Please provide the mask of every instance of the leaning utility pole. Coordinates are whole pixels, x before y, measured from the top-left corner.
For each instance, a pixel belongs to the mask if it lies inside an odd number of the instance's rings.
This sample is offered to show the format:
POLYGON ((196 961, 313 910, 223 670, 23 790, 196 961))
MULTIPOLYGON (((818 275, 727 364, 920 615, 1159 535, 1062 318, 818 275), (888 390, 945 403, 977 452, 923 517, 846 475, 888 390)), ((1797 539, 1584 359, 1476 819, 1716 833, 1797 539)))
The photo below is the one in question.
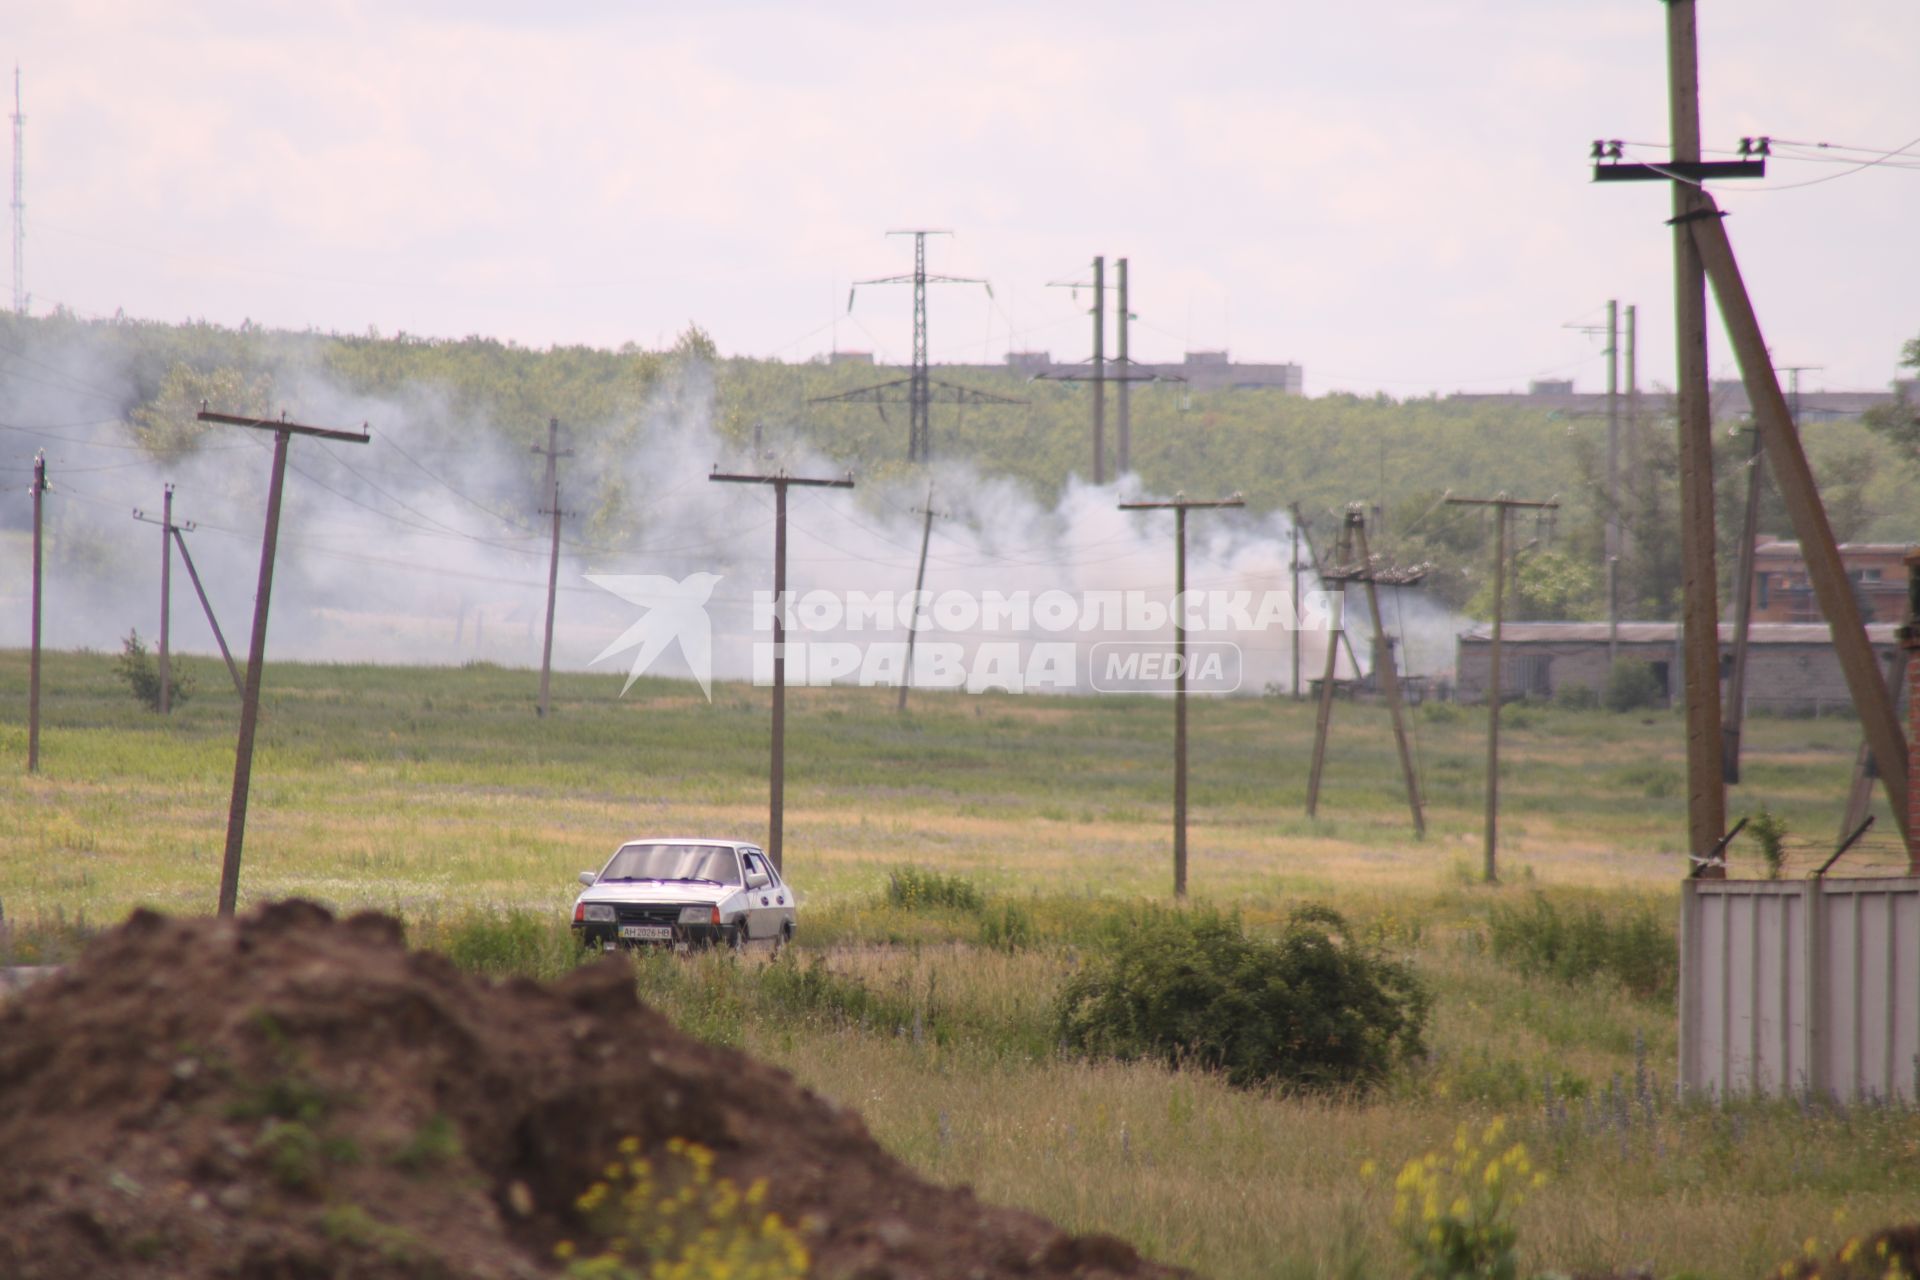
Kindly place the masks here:
POLYGON ((1448 504, 1494 508, 1496 521, 1495 555, 1493 573, 1493 620, 1489 660, 1488 689, 1488 736, 1483 875, 1487 884, 1498 881, 1496 857, 1498 820, 1499 726, 1503 691, 1502 670, 1502 637, 1508 532, 1512 510, 1518 508, 1541 510, 1557 510, 1558 502, 1517 500, 1502 493, 1492 498, 1445 498, 1448 504))
POLYGON ((236 751, 236 758, 217 914, 231 917, 236 909, 263 670, 269 609, 290 437, 296 434, 362 444, 371 439, 364 429, 359 433, 293 423, 283 417, 273 420, 208 412, 203 401, 197 420, 274 431, 275 442, 250 643, 249 665, 246 673, 236 751))
MULTIPOLYGON (((1386 570, 1374 565, 1366 539, 1364 504, 1354 503, 1345 512, 1340 543, 1341 554, 1346 563, 1321 572, 1322 582, 1346 584, 1360 581, 1365 587, 1373 628, 1373 671, 1387 702, 1416 837, 1425 837, 1423 807, 1405 723, 1397 670, 1377 593, 1377 583, 1383 580, 1397 586, 1418 583, 1426 574, 1425 566, 1403 571, 1386 570)), ((1332 706, 1332 654, 1330 650, 1327 679, 1323 682, 1309 782, 1308 814, 1314 816, 1329 737, 1332 706)))
POLYGON ((547 505, 541 512, 552 516, 549 574, 538 712, 542 719, 550 713, 550 675, 557 592, 557 575, 559 559, 561 511, 559 500, 557 462, 559 458, 573 456, 572 450, 559 450, 557 416, 550 419, 547 447, 543 450, 537 445, 530 447, 530 451, 544 456, 546 461, 546 481, 545 486, 547 505))
POLYGON ((175 525, 172 530, 173 541, 179 551, 208 623, 237 692, 244 700, 245 694, 245 683, 237 668, 183 537, 183 530, 190 531, 195 527, 191 521, 181 525, 175 525))
POLYGON ((43 497, 47 487, 44 451, 36 454, 31 485, 33 517, 29 683, 29 727, 27 769, 29 773, 37 772, 39 752, 43 539, 43 497))
POLYGON ((915 243, 915 261, 913 273, 855 282, 849 292, 847 308, 851 312, 859 286, 910 283, 913 288, 913 352, 910 376, 848 392, 813 399, 809 403, 862 402, 880 405, 900 403, 899 392, 904 385, 910 418, 908 457, 909 462, 931 462, 930 404, 935 401, 954 404, 1020 404, 1018 400, 943 382, 930 377, 928 362, 926 288, 929 283, 981 284, 992 298, 991 284, 983 279, 933 275, 926 272, 925 241, 928 235, 952 235, 952 231, 931 229, 891 230, 887 235, 912 235, 915 243))
POLYGON ((840 479, 794 477, 783 471, 772 475, 714 473, 710 474, 709 481, 771 485, 776 492, 774 587, 774 633, 772 659, 773 680, 769 804, 769 834, 767 853, 776 871, 783 872, 785 679, 785 651, 787 492, 790 486, 838 488, 853 489, 855 482, 851 473, 840 479))
POLYGON ((906 713, 909 688, 912 682, 913 659, 918 627, 919 604, 924 586, 932 523, 936 513, 933 508, 933 485, 929 483, 925 506, 919 509, 923 516, 923 535, 913 596, 913 610, 909 617, 904 666, 899 687, 897 711, 901 714, 906 713))
POLYGON ((1186 518, 1189 509, 1220 509, 1245 507, 1244 501, 1238 493, 1224 500, 1189 500, 1177 493, 1171 501, 1137 501, 1119 503, 1121 510, 1174 510, 1176 519, 1176 574, 1172 613, 1175 632, 1175 715, 1173 827, 1174 892, 1176 897, 1186 897, 1187 888, 1187 704, 1186 635, 1184 600, 1186 589, 1186 518))

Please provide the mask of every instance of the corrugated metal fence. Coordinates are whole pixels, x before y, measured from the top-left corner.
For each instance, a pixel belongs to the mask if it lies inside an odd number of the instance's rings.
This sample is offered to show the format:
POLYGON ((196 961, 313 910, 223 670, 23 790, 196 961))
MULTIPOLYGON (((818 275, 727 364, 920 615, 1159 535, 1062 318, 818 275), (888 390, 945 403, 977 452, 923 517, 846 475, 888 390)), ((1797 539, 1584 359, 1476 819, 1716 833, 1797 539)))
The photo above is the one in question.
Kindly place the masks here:
POLYGON ((1810 880, 1794 882, 1686 880, 1681 918, 1680 1077, 1684 1090, 1722 1097, 1746 1093, 1781 1095, 1804 1092, 1850 1100, 1920 1100, 1920 877, 1810 880))

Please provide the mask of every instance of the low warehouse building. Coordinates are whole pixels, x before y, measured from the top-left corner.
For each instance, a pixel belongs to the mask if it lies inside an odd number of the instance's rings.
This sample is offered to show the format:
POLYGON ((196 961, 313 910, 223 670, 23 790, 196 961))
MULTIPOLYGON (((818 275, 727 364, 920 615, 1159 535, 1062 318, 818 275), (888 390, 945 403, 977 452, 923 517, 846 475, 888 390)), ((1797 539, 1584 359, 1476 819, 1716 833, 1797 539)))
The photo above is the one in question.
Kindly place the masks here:
MULTIPOLYGON (((1750 627, 1747 687, 1747 709, 1790 714, 1812 714, 1851 709, 1851 700, 1826 624, 1755 623, 1750 627)), ((1505 699, 1547 699, 1573 685, 1604 693, 1610 666, 1609 624, 1584 622, 1512 622, 1503 627, 1502 690, 1505 699)), ((1647 664, 1670 703, 1681 695, 1683 674, 1679 624, 1670 622, 1637 622, 1617 624, 1618 658, 1647 664)), ((1489 682, 1491 627, 1483 623, 1456 637, 1456 697, 1463 702, 1484 702, 1489 682)), ((1877 654, 1890 661, 1897 647, 1894 624, 1873 624, 1867 628, 1877 654)), ((1733 626, 1720 624, 1721 675, 1724 682, 1731 669, 1733 626)))

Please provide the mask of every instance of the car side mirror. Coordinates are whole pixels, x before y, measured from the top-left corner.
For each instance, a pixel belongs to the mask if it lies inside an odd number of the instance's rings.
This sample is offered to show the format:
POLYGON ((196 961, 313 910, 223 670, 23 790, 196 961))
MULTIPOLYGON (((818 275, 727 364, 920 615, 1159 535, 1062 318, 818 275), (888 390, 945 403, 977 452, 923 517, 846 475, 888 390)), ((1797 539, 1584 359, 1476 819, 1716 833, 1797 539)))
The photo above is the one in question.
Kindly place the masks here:
POLYGON ((578 874, 578 880, 582 885, 591 887, 596 882, 597 876, 595 872, 591 871, 583 871, 578 874))
POLYGON ((770 884, 770 878, 765 872, 752 872, 747 875, 745 883, 747 890, 762 888, 770 884))

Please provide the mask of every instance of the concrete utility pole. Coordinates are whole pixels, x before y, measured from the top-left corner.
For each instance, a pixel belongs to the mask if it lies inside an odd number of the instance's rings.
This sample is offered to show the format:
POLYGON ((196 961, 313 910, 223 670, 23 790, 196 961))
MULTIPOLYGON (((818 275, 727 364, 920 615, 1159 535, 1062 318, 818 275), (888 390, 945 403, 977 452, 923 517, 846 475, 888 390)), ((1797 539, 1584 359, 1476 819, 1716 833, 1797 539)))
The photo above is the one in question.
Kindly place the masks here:
MULTIPOLYGON (((1641 470, 1640 404, 1637 377, 1637 307, 1630 303, 1625 309, 1625 367, 1627 427, 1625 437, 1626 472, 1630 479, 1630 489, 1635 495, 1646 482, 1641 470)), ((1622 520, 1620 535, 1621 555, 1624 559, 1632 547, 1634 536, 1631 524, 1622 520)))
MULTIPOLYGON (((1422 802, 1405 724, 1398 675, 1377 594, 1377 583, 1383 580, 1398 586, 1418 583, 1427 573, 1424 567, 1403 571, 1385 570, 1374 565, 1365 535, 1365 504, 1350 504, 1345 514, 1340 544, 1344 564, 1320 573, 1323 583, 1364 583, 1373 629, 1373 671, 1388 705, 1416 838, 1424 838, 1425 828, 1422 802)), ((1327 679, 1323 683, 1309 783, 1309 817, 1314 816, 1329 735, 1332 706, 1332 663, 1330 654, 1327 679)))
POLYGON ((38 772, 40 715, 41 631, 43 588, 43 499, 47 486, 44 452, 36 453, 30 490, 33 510, 33 539, 31 583, 30 659, 29 666, 29 727, 27 769, 29 773, 38 772))
POLYGON ((1093 260, 1093 335, 1091 365, 1092 371, 1092 421, 1093 480, 1095 485, 1104 484, 1104 408, 1106 373, 1104 347, 1105 324, 1104 283, 1104 257, 1096 256, 1093 260))
POLYGON ((293 423, 283 417, 273 420, 208 412, 203 401, 197 420, 274 431, 275 443, 250 644, 250 656, 243 689, 234 776, 217 914, 231 917, 236 909, 263 670, 269 609, 289 443, 293 434, 363 444, 371 439, 364 429, 359 433, 293 423))
POLYGON ((1176 649, 1175 668, 1174 817, 1174 892, 1176 897, 1185 897, 1187 890, 1187 704, 1186 631, 1183 606, 1186 592, 1186 517, 1190 509, 1223 509, 1244 507, 1244 499, 1238 493, 1224 500, 1190 500, 1177 493, 1171 501, 1140 501, 1119 503, 1121 510, 1174 510, 1176 519, 1176 566, 1175 591, 1172 609, 1176 649))
POLYGON ((923 514, 923 535, 913 596, 914 608, 909 619, 905 661, 898 692, 898 713, 905 714, 907 707, 908 691, 912 682, 913 660, 918 627, 918 605, 924 586, 932 523, 936 514, 933 508, 933 484, 928 485, 926 504, 918 510, 923 514))
POLYGON ((530 451, 544 456, 546 461, 546 506, 541 513, 552 517, 549 573, 538 712, 542 719, 550 713, 550 677, 554 626, 556 609, 561 517, 557 464, 558 458, 574 456, 572 450, 560 450, 558 446, 558 420, 550 417, 547 447, 543 449, 536 445, 530 447, 530 451))
POLYGON ((713 482, 760 484, 773 486, 776 495, 773 670, 768 855, 776 870, 783 873, 785 681, 784 622, 786 603, 787 491, 792 486, 853 489, 855 482, 851 473, 840 479, 794 477, 783 471, 771 475, 714 473, 708 478, 713 482))
POLYGON ((813 399, 809 403, 861 402, 879 405, 902 403, 900 394, 903 387, 910 420, 908 461, 931 462, 930 404, 936 401, 954 404, 1021 404, 1019 400, 949 384, 930 377, 928 360, 926 289, 928 284, 981 284, 992 298, 991 284, 984 280, 931 274, 926 271, 925 237, 954 234, 946 229, 889 230, 888 236, 913 235, 915 261, 913 273, 855 282, 849 292, 847 307, 850 313, 859 287, 886 284, 911 284, 913 288, 913 357, 909 376, 853 391, 813 399))
POLYGON ((1517 508, 1544 510, 1557 510, 1558 502, 1517 500, 1503 493, 1491 498, 1445 498, 1448 504, 1494 508, 1496 523, 1495 554, 1493 576, 1493 623, 1490 648, 1488 686, 1488 756, 1486 786, 1483 876, 1486 883, 1497 883, 1498 777, 1499 723, 1503 691, 1502 672, 1502 638, 1508 533, 1511 511, 1517 508))
POLYGON ((1621 535, 1619 480, 1620 469, 1619 352, 1619 306, 1617 300, 1609 300, 1607 306, 1607 377, 1606 520, 1604 528, 1604 559, 1608 567, 1606 580, 1609 626, 1610 662, 1616 657, 1619 608, 1614 568, 1620 555, 1621 535))

